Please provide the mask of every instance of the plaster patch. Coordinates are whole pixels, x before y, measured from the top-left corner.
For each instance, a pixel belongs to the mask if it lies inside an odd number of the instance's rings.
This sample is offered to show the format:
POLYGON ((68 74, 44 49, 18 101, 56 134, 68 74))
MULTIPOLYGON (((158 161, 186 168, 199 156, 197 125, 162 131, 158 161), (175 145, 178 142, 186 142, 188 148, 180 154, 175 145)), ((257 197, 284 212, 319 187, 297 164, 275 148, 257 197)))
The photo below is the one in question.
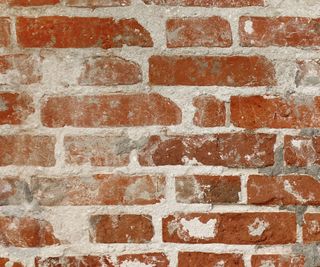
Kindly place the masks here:
POLYGON ((285 191, 294 196, 299 202, 304 203, 308 201, 314 200, 314 195, 310 193, 308 197, 309 198, 305 198, 300 194, 296 191, 295 191, 293 187, 288 180, 285 180, 284 183, 284 187, 285 191))
POLYGON ((273 261, 269 260, 265 261, 267 260, 264 260, 260 263, 263 263, 259 266, 262 267, 276 267, 273 261))
POLYGON ((267 229, 270 224, 269 223, 264 221, 265 220, 261 220, 258 218, 256 218, 254 222, 252 224, 248 226, 249 234, 252 236, 261 236, 266 229, 267 229))
POLYGON ((196 218, 189 220, 183 219, 181 220, 181 224, 183 228, 183 230, 188 232, 190 237, 199 238, 213 238, 216 236, 216 232, 215 228, 217 221, 216 219, 210 219, 207 223, 203 223, 198 219, 200 218, 196 218))
POLYGON ((247 20, 245 23, 244 29, 248 34, 252 34, 254 31, 253 26, 253 22, 251 20, 247 20))
POLYGON ((124 261, 125 262, 121 263, 119 267, 152 267, 154 266, 150 264, 146 264, 139 262, 141 261, 126 261, 128 260, 124 261))

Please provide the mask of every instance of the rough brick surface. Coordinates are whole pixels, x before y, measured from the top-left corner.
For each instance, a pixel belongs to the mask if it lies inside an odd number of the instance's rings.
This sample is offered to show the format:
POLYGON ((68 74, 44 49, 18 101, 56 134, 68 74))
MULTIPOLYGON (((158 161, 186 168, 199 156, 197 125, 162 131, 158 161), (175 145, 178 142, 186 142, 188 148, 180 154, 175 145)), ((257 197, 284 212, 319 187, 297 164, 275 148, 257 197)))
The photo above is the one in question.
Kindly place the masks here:
POLYGON ((301 17, 277 17, 273 18, 265 17, 259 17, 245 16, 240 18, 239 24, 239 28, 241 43, 242 46, 254 46, 258 47, 277 46, 290 46, 297 47, 320 46, 320 36, 319 27, 320 19, 313 19, 301 17))
POLYGON ((0 137, 0 147, 2 148, 0 151, 0 166, 15 165, 22 165, 41 166, 46 167, 53 166, 56 162, 54 153, 55 147, 55 137, 51 136, 47 136, 15 135, 5 135, 0 137))
POLYGON ((169 48, 180 47, 196 47, 200 46, 209 47, 230 47, 232 44, 232 35, 230 25, 227 20, 225 20, 220 17, 210 17, 208 18, 192 18, 174 19, 168 20, 166 24, 167 32, 167 45, 169 48))
POLYGON ((53 16, 55 17, 43 17, 35 18, 21 17, 17 18, 17 33, 18 43, 24 47, 42 47, 65 48, 78 48, 99 47, 104 48, 121 47, 124 45, 132 46, 151 47, 153 43, 148 31, 140 25, 138 21, 134 19, 125 19, 117 21, 112 18, 92 18, 53 16))
POLYGON ((320 1, 314 0, 0 0, 0 267, 320 267, 320 56, 320 1))
POLYGON ((200 96, 193 99, 193 104, 196 108, 196 111, 193 120, 194 124, 201 127, 209 127, 224 126, 226 121, 226 111, 225 104, 224 102, 217 99, 213 96, 208 96, 202 95, 204 96, 200 96))
POLYGON ((41 112, 41 118, 44 125, 48 127, 62 127, 66 126, 83 127, 127 126, 162 125, 180 124, 181 120, 181 113, 179 107, 169 99, 157 94, 133 94, 131 95, 115 95, 93 96, 67 97, 58 97, 50 98, 43 104, 41 112))
POLYGON ((236 176, 210 176, 196 175, 194 176, 184 176, 176 177, 175 186, 176 184, 176 198, 178 202, 187 203, 235 203, 239 201, 239 195, 241 188, 240 177, 236 176))
POLYGON ((101 243, 146 243, 150 242, 154 234, 154 229, 152 224, 152 220, 151 216, 145 215, 138 215, 125 214, 121 215, 96 215, 91 218, 91 222, 93 230, 92 237, 91 235, 92 242, 101 243))
POLYGON ((275 71, 272 63, 264 57, 260 56, 253 56, 249 57, 241 56, 224 57, 202 56, 154 56, 149 59, 149 75, 150 83, 154 85, 168 85, 166 86, 181 85, 207 86, 211 85, 240 87, 238 86, 262 86, 275 85, 275 71))
POLYGON ((0 242, 2 246, 28 247, 41 247, 54 245, 61 243, 54 235, 52 227, 47 221, 42 220, 38 220, 34 218, 26 217, 5 217, 1 216, 0 219, 0 242))
POLYGON ((199 265, 204 266, 215 266, 219 265, 231 267, 244 267, 244 263, 241 255, 237 254, 217 254, 213 253, 193 252, 180 252, 178 256, 178 267, 191 267, 199 265))
POLYGON ((274 161, 274 153, 273 148, 275 141, 275 136, 267 134, 252 134, 236 133, 232 134, 226 133, 225 134, 207 135, 181 136, 151 136, 146 144, 139 150, 139 161, 141 165, 146 166, 179 165, 189 164, 196 165, 209 165, 233 167, 263 167, 273 165, 274 161))
POLYGON ((132 205, 136 204, 141 205, 158 203, 164 196, 165 180, 163 176, 150 176, 146 175, 140 176, 114 175, 100 174, 93 177, 69 177, 64 179, 36 177, 32 180, 31 192, 40 205, 47 205, 51 206, 56 205, 128 205, 132 205))
POLYGON ((249 176, 247 188, 248 192, 248 202, 252 204, 267 205, 319 205, 320 201, 320 182, 316 179, 310 176, 304 175, 287 175, 285 176, 274 177, 262 176, 249 176))
POLYGON ((251 258, 251 263, 252 267, 272 266, 279 267, 304 267, 305 265, 304 257, 300 256, 280 255, 253 255, 251 258))
POLYGON ((184 243, 213 243, 236 244, 262 244, 266 245, 279 244, 287 244, 294 243, 296 239, 296 221, 295 214, 291 213, 225 213, 219 214, 209 213, 205 214, 197 213, 191 214, 178 214, 170 215, 163 219, 163 239, 165 242, 184 243))

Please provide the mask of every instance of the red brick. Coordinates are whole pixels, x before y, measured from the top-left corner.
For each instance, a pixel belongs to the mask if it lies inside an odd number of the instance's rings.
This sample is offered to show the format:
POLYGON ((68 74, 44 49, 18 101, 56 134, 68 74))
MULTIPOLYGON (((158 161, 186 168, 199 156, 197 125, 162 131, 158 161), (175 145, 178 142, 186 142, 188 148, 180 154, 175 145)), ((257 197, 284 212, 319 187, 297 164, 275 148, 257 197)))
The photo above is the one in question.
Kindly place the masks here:
POLYGON ((153 237, 154 233, 153 225, 151 216, 147 215, 122 214, 123 215, 96 215, 91 217, 91 222, 93 229, 91 236, 91 241, 97 243, 146 243, 150 242, 153 237))
POLYGON ((23 265, 19 262, 15 262, 7 258, 0 258, 0 267, 5 267, 9 265, 9 263, 11 267, 23 267, 23 265))
POLYGON ((237 7, 256 6, 263 6, 264 4, 264 0, 236 0, 238 1, 230 0, 142 0, 147 4, 151 4, 177 6, 192 6, 213 7, 237 7))
POLYGON ((183 243, 203 243, 246 244, 267 245, 295 243, 296 239, 296 219, 294 213, 282 213, 279 212, 275 213, 204 213, 180 214, 170 215, 163 219, 163 238, 164 242, 183 243))
POLYGON ((17 37, 19 45, 23 47, 41 47, 64 48, 78 48, 99 47, 104 48, 121 47, 124 45, 130 46, 153 47, 153 42, 148 31, 134 19, 121 19, 117 21, 114 18, 76 17, 52 16, 50 17, 41 17, 37 18, 17 17, 17 37))
POLYGON ((274 165, 274 153, 275 135, 265 134, 229 133, 223 133, 221 134, 193 135, 185 136, 151 136, 148 141, 139 151, 139 161, 141 165, 146 166, 179 165, 187 164, 198 165, 208 165, 232 167, 262 167, 274 165))
POLYGON ((17 177, 2 177, 0 180, 0 205, 17 205, 22 204, 28 200, 26 190, 27 192, 28 187, 27 183, 21 180, 17 177))
POLYGON ((27 85, 40 82, 42 76, 40 73, 38 60, 34 56, 26 54, 13 54, 7 55, 0 56, 0 83, 5 85, 10 84, 14 84, 14 85, 18 84, 27 85))
POLYGON ((320 136, 284 136, 284 158, 286 165, 293 166, 301 167, 310 166, 316 164, 320 164, 320 136))
POLYGON ((2 92, 4 93, 0 93, 0 124, 8 124, 15 125, 22 124, 27 118, 30 114, 34 113, 33 100, 30 96, 24 93, 2 92))
POLYGON ((103 256, 95 256, 89 255, 91 256, 70 256, 52 257, 46 258, 36 257, 35 262, 35 267, 64 267, 62 266, 71 267, 114 267, 114 266, 108 258, 109 257, 103 256))
POLYGON ((152 85, 162 85, 171 86, 175 85, 202 86, 208 86, 212 85, 221 86, 231 86, 235 87, 244 86, 272 86, 276 84, 275 72, 273 64, 269 60, 262 56, 152 56, 149 60, 149 80, 152 85))
POLYGON ((230 47, 232 44, 232 36, 231 29, 230 25, 228 21, 222 18, 217 16, 202 18, 179 18, 169 19, 166 24, 167 36, 167 45, 169 48, 182 47, 230 47))
POLYGON ((110 95, 88 96, 74 96, 50 97, 46 102, 42 104, 41 115, 41 119, 44 126, 49 127, 62 127, 66 126, 83 127, 99 127, 112 126, 116 127, 125 126, 169 125, 178 124, 181 122, 181 112, 179 108, 173 101, 158 94, 120 94, 110 95))
MULTIPOLYGON (((165 189, 165 177, 158 175, 139 175, 132 176, 121 174, 102 174, 91 177, 70 177, 62 179, 52 178, 36 177, 32 178, 31 189, 34 199, 41 205, 49 206, 60 205, 143 205, 159 203, 164 197, 165 189)), ((1 182, 0 189, 1 191, 1 182)))
POLYGON ((320 19, 316 18, 316 19, 301 17, 264 17, 244 16, 240 18, 239 24, 240 42, 241 46, 257 47, 280 46, 304 47, 313 46, 320 46, 320 31, 319 27, 320 19))
POLYGON ((2 135, 0 138, 0 166, 15 165, 25 165, 40 166, 47 167, 55 165, 55 157, 54 153, 55 147, 55 137, 51 136, 14 135, 2 135))
POLYGON ((296 75, 295 80, 297 86, 316 86, 320 85, 320 60, 316 58, 316 60, 297 61, 297 71, 296 75))
POLYGON ((275 177, 251 175, 249 178, 247 185, 248 199, 248 204, 269 205, 320 205, 320 182, 316 179, 311 176, 303 175, 290 175, 275 177))
MULTIPOLYGON (((11 31, 10 28, 10 18, 6 17, 0 17, 0 47, 8 47, 10 44, 11 43, 10 38, 11 31)), ((1 64, 1 59, 0 61, 0 66, 1 64)))
POLYGON ((320 127, 320 97, 305 97, 307 98, 292 97, 285 99, 275 96, 231 96, 231 122, 236 126, 250 129, 259 128, 315 128, 320 127))
POLYGON ((143 254, 130 254, 122 255, 118 257, 118 262, 119 266, 131 266, 130 264, 132 264, 132 266, 147 266, 164 267, 169 267, 169 262, 165 254, 161 253, 147 253, 143 254))
POLYGON ((208 267, 216 266, 235 267, 244 267, 244 263, 242 257, 242 255, 238 254, 217 254, 213 253, 195 252, 179 252, 178 257, 178 267, 193 267, 197 266, 208 267))
POLYGON ((320 240, 320 214, 318 213, 306 213, 308 214, 304 214, 303 234, 303 239, 304 243, 308 243, 319 242, 320 240))
POLYGON ((66 162, 69 164, 76 164, 78 165, 90 163, 93 166, 110 166, 115 167, 129 165, 129 157, 130 153, 133 149, 131 141, 128 137, 122 136, 65 136, 64 141, 66 162))
POLYGON ((209 127, 224 126, 226 121, 226 113, 225 104, 224 102, 219 100, 213 96, 209 96, 203 95, 202 96, 196 97, 193 100, 193 104, 196 108, 196 111, 193 119, 193 123, 198 126, 201 127, 209 127))
POLYGON ((60 3, 60 0, 7 0, 9 5, 12 6, 35 6, 50 5, 54 5, 60 3))
POLYGON ((66 4, 70 6, 81 7, 89 7, 93 8, 98 7, 109 7, 122 6, 126 6, 130 5, 131 1, 132 0, 67 0, 66 4))
POLYGON ((251 260, 251 266, 254 267, 272 266, 277 267, 304 267, 304 257, 302 256, 281 255, 252 255, 251 260))
POLYGON ((84 64, 84 68, 79 79, 79 84, 82 85, 108 86, 115 85, 126 85, 139 83, 142 79, 142 75, 140 67, 138 64, 132 61, 129 61, 119 57, 113 56, 107 57, 96 57, 87 59, 84 64))
POLYGON ((28 217, 0 217, 0 244, 6 247, 10 246, 21 247, 41 247, 54 245, 59 244, 59 241, 54 235, 52 227, 47 221, 41 220, 36 219, 28 217))
POLYGON ((175 181, 176 189, 176 198, 178 202, 187 203, 237 203, 239 200, 239 194, 241 190, 240 176, 220 176, 198 175, 193 175, 191 176, 184 176, 176 177, 175 181))

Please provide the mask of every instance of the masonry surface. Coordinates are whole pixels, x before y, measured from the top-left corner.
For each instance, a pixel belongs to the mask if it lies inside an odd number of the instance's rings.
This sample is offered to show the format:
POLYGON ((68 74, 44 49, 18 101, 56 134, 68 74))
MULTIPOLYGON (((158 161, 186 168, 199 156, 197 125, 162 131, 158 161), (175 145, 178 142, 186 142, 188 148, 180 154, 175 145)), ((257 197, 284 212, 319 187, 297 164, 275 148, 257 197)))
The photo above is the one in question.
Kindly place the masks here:
POLYGON ((320 260, 320 2, 316 0, 25 0, 0 0, 0 267, 294 267, 320 267, 320 260))

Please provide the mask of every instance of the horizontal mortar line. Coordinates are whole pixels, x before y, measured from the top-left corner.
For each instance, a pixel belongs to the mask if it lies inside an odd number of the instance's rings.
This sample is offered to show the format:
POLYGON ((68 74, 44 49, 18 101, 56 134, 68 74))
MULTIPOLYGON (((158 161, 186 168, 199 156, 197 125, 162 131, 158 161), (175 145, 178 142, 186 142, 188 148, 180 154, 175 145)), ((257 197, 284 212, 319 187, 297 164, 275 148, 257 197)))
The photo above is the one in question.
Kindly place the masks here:
MULTIPOLYGON (((149 214, 156 218, 160 218, 175 213, 206 213, 204 214, 226 213, 295 213, 294 209, 302 205, 275 206, 256 205, 246 204, 231 204, 227 205, 219 204, 184 204, 171 201, 163 201, 162 203, 147 205, 98 205, 76 206, 67 205, 65 206, 40 206, 43 212, 47 211, 52 213, 67 211, 71 213, 83 212, 89 216, 98 214, 115 215, 120 213, 135 214, 149 214)), ((6 206, 1 206, 1 210, 2 216, 11 214, 12 211, 14 216, 16 210, 25 210, 26 207, 21 205, 8 205, 6 206)), ((320 206, 305 206, 308 208, 304 213, 308 213, 311 207, 310 212, 320 212, 320 206)), ((35 211, 31 207, 29 211, 25 211, 24 215, 31 214, 35 211)))
POLYGON ((62 245, 58 247, 38 248, 35 249, 31 248, 22 249, 16 248, 0 248, 0 255, 8 256, 8 252, 18 256, 37 256, 41 255, 56 256, 80 256, 89 253, 98 256, 102 256, 106 253, 113 255, 120 255, 134 253, 158 252, 185 251, 220 253, 238 253, 246 255, 253 255, 261 253, 268 254, 285 254, 290 253, 290 254, 295 245, 277 245, 267 246, 259 245, 259 248, 255 245, 239 245, 213 244, 186 244, 166 243, 154 244, 150 243, 144 244, 100 244, 82 243, 78 245, 62 245))
POLYGON ((263 6, 235 7, 231 8, 213 7, 201 7, 193 6, 193 7, 150 5, 145 5, 141 2, 130 6, 114 7, 83 8, 60 5, 52 6, 49 5, 41 7, 9 8, 4 5, 0 5, 0 10, 4 16, 12 15, 23 16, 36 16, 36 17, 52 15, 67 16, 87 16, 91 17, 95 16, 100 17, 110 16, 119 19, 131 16, 137 18, 142 17, 146 14, 162 14, 167 17, 176 16, 179 14, 179 16, 211 16, 216 15, 229 17, 229 15, 238 16, 245 15, 275 17, 275 13, 284 16, 303 16, 315 18, 320 15, 314 12, 320 5, 318 4, 313 6, 303 5, 298 5, 296 9, 291 9, 292 5, 285 5, 281 7, 277 6, 263 6), (141 14, 137 13, 139 9, 141 14))
MULTIPOLYGON (((105 49, 96 47, 80 48, 50 48, 46 47, 32 48, 25 48, 19 47, 12 49, 2 49, 0 54, 25 53, 38 53, 44 49, 48 51, 59 51, 62 53, 84 51, 93 55, 96 53, 100 53, 107 56, 108 54, 103 53, 122 53, 134 51, 135 55, 139 56, 150 57, 154 55, 171 56, 248 56, 258 55, 265 56, 271 60, 288 62, 289 60, 294 61, 300 58, 315 59, 319 59, 319 51, 318 53, 319 46, 308 47, 304 48, 286 47, 243 47, 221 48, 214 47, 210 48, 199 47, 177 48, 171 48, 155 47, 145 48, 132 46, 118 48, 113 48, 105 49)), ((136 56, 132 55, 130 56, 133 58, 136 56)))

